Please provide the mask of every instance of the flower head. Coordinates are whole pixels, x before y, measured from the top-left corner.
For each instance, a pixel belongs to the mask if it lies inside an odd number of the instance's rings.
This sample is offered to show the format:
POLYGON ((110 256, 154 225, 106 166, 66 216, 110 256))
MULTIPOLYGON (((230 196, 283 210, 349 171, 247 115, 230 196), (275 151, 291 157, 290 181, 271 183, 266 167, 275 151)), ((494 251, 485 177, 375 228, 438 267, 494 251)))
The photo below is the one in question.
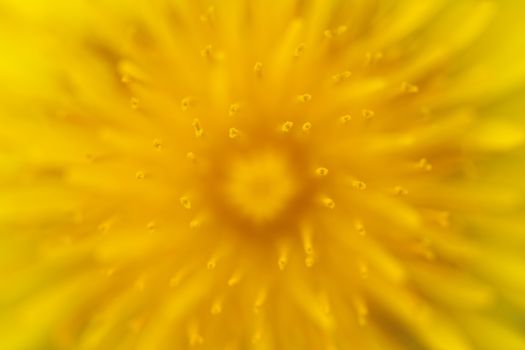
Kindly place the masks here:
POLYGON ((520 34, 524 6, 517 1, 418 1, 252 0, 210 1, 168 0, 23 2, 8 0, 0 7, 0 47, 5 54, 0 60, 0 188, 0 268, 5 278, 0 290, 0 348, 5 349, 409 349, 449 350, 524 349, 523 256, 523 166, 525 65, 520 60, 525 43, 520 34))

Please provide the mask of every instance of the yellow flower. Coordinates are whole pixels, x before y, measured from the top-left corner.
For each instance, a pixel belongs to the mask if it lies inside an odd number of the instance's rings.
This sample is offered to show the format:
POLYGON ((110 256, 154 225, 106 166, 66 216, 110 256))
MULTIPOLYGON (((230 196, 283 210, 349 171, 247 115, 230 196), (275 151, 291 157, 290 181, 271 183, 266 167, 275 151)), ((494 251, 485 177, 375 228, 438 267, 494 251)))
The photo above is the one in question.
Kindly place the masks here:
POLYGON ((5 0, 0 5, 0 267, 0 350, 62 349, 261 349, 464 350, 525 349, 524 179, 525 6, 520 0, 347 0, 197 0, 58 0, 54 2, 5 0))

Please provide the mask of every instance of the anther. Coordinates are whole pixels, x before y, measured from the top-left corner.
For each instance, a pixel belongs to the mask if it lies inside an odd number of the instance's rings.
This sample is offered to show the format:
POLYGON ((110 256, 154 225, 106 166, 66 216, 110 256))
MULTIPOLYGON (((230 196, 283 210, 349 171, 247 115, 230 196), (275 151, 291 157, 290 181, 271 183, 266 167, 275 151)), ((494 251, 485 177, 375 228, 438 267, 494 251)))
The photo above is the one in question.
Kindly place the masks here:
POLYGON ((351 115, 344 115, 339 118, 340 123, 344 125, 348 124, 352 119, 351 115))
POLYGON ((331 312, 331 308, 330 301, 328 297, 325 292, 321 292, 319 296, 319 301, 321 308, 322 312, 326 315, 329 315, 331 312))
POLYGON ((253 69, 256 76, 260 78, 261 77, 262 77, 263 64, 260 62, 256 62, 253 69))
POLYGON ((282 248, 279 255, 278 262, 278 266, 281 271, 284 271, 288 263, 288 250, 284 248, 282 248))
POLYGON ((334 35, 334 34, 331 30, 327 29, 328 30, 325 30, 323 34, 324 34, 325 38, 330 39, 332 39, 334 35))
POLYGON ((193 325, 189 327, 188 332, 189 343, 190 347, 196 347, 204 342, 203 338, 200 334, 197 325, 193 325))
POLYGON ((231 287, 237 284, 241 280, 241 276, 242 277, 240 272, 236 272, 228 279, 227 284, 230 288, 231 287))
POLYGON ((98 231, 100 231, 102 233, 106 233, 110 230, 111 226, 111 223, 107 221, 102 223, 98 226, 98 231))
POLYGON ((122 83, 127 84, 133 81, 143 81, 147 79, 147 75, 143 72, 139 66, 132 62, 127 60, 123 60, 118 63, 117 69, 120 74, 122 83))
POLYGON ((163 147, 163 141, 160 139, 154 139, 152 145, 153 143, 153 146, 156 150, 161 151, 163 147))
POLYGON ((222 299, 218 299, 214 301, 212 305, 211 310, 210 310, 212 315, 217 315, 221 313, 222 311, 222 299))
POLYGON ((338 35, 342 35, 347 32, 347 28, 348 29, 346 25, 340 25, 335 31, 336 34, 338 35))
POLYGON ((303 243, 303 247, 304 251, 307 255, 313 255, 314 251, 312 239, 313 234, 311 229, 307 226, 304 226, 301 230, 301 235, 303 243))
POLYGON ((184 196, 180 198, 180 202, 182 206, 186 209, 190 210, 192 206, 190 201, 188 197, 184 196))
POLYGON ((229 138, 233 139, 237 139, 240 135, 240 131, 237 129, 232 127, 232 128, 229 129, 229 134, 228 132, 229 138))
POLYGON ((198 219, 194 219, 192 220, 191 220, 189 225, 191 230, 198 230, 196 229, 200 228, 201 224, 202 224, 200 220, 198 219))
POLYGON ((196 156, 194 152, 189 152, 186 154, 186 158, 192 162, 195 162, 196 160, 196 156))
POLYGON ((201 137, 203 134, 203 129, 201 123, 199 119, 194 119, 192 125, 194 129, 196 137, 201 137))
POLYGON ((317 176, 323 177, 328 175, 329 172, 327 168, 323 167, 318 167, 320 168, 317 168, 315 172, 317 176))
POLYGON ((183 112, 185 112, 189 110, 191 106, 192 102, 191 98, 190 97, 186 97, 181 100, 181 108, 183 112))
POLYGON ((351 184, 352 186, 353 187, 359 190, 364 190, 368 187, 367 186, 364 182, 357 180, 352 180, 351 184))
POLYGON ((312 255, 307 255, 304 261, 305 262, 305 266, 309 268, 313 267, 313 266, 315 263, 315 257, 312 255))
POLYGON ((281 131, 285 133, 289 133, 292 129, 294 124, 292 121, 286 121, 281 127, 281 131))
POLYGON ((401 85, 401 91, 406 94, 414 94, 419 92, 419 90, 418 86, 412 84, 407 82, 403 82, 401 85))
POLYGON ((203 13, 200 17, 201 22, 205 23, 209 22, 213 22, 215 18, 215 8, 214 6, 210 6, 205 13, 203 13))
POLYGON ((295 49, 294 53, 294 57, 299 57, 304 53, 305 49, 305 45, 306 44, 302 43, 295 49))
POLYGON ((309 122, 307 122, 302 125, 302 129, 303 133, 308 134, 310 131, 312 127, 312 124, 309 122))
POLYGON ((356 308, 357 318, 358 323, 360 326, 364 326, 368 323, 367 322, 368 309, 366 304, 365 301, 360 298, 356 298, 354 302, 355 310, 356 308))
POLYGON ((183 278, 184 278, 185 274, 184 270, 180 270, 174 275, 170 278, 169 282, 169 286, 172 287, 177 287, 180 283, 183 278))
POLYGON ((334 83, 341 83, 346 81, 350 79, 352 75, 353 74, 349 71, 344 71, 344 72, 333 75, 332 80, 333 78, 334 83))
POLYGON ((136 179, 139 180, 144 180, 146 176, 144 172, 142 171, 137 171, 135 175, 136 179))
POLYGON ((362 222, 358 220, 356 222, 355 220, 354 227, 355 229, 359 235, 364 236, 366 235, 366 230, 362 222))
POLYGON ((395 186, 393 190, 393 194, 397 196, 403 196, 408 194, 408 190, 398 185, 399 186, 395 186))
POLYGON ((298 101, 302 103, 306 103, 310 101, 311 101, 312 97, 310 94, 306 93, 304 94, 302 94, 297 97, 298 101))
POLYGON ((207 268, 208 270, 212 270, 215 269, 217 262, 216 258, 214 257, 212 257, 207 263, 207 268))
POLYGON ((367 109, 363 109, 362 112, 362 114, 365 119, 366 120, 370 120, 375 116, 375 112, 371 110, 367 109))
POLYGON ((147 228, 150 233, 154 232, 156 228, 156 222, 154 221, 152 221, 147 224, 147 228))
POLYGON ((283 270, 285 269, 287 264, 287 260, 284 258, 279 258, 278 263, 279 268, 281 271, 285 271, 283 270))
POLYGON ((262 337, 262 331, 263 330, 259 329, 253 334, 252 339, 252 344, 256 344, 259 343, 262 337))
POLYGON ((367 52, 365 56, 365 60, 366 64, 373 64, 377 63, 382 60, 383 56, 383 53, 381 52, 374 52, 376 53, 371 52, 367 52))
POLYGON ((368 277, 368 267, 366 263, 362 261, 358 261, 358 267, 359 273, 362 279, 367 279, 368 277))
POLYGON ((202 50, 201 51, 201 56, 209 60, 212 58, 213 50, 213 49, 212 45, 208 45, 202 50))
POLYGON ((416 165, 416 169, 417 168, 421 170, 427 171, 431 171, 432 170, 432 166, 428 161, 426 158, 421 158, 416 165))
POLYGON ((132 109, 137 110, 139 107, 139 102, 138 98, 134 97, 133 96, 130 100, 130 104, 132 109))
POLYGON ((254 303, 254 313, 259 313, 266 300, 267 296, 267 293, 265 289, 264 289, 259 292, 254 303))
POLYGON ((281 252, 281 256, 280 254, 279 259, 277 262, 278 267, 279 265, 279 270, 284 271, 284 270, 288 264, 288 257, 286 252, 281 252))
POLYGON ((323 197, 321 200, 322 205, 329 209, 334 209, 335 207, 335 203, 332 198, 327 197, 323 197))
POLYGON ((229 108, 229 116, 232 117, 236 115, 239 111, 240 107, 240 104, 238 103, 233 103, 229 108))

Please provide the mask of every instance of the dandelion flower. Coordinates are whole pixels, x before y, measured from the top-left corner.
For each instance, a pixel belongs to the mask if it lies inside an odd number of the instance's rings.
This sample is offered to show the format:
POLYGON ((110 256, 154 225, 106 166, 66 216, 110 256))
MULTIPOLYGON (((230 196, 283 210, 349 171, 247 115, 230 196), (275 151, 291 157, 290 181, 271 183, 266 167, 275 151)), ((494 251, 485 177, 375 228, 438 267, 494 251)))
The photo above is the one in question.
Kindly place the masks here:
POLYGON ((197 0, 60 0, 52 2, 4 0, 0 6, 0 245, 0 348, 5 350, 58 349, 265 349, 462 350, 525 349, 524 214, 524 94, 525 72, 524 5, 518 0, 345 1, 329 0, 197 0))

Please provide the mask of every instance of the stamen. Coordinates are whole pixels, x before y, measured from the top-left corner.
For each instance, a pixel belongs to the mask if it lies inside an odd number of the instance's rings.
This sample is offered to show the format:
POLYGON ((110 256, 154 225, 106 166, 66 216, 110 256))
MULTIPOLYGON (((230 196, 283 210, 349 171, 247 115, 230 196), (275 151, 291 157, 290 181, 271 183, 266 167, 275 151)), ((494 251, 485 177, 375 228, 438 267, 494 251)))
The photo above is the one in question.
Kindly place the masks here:
POLYGON ((339 118, 340 123, 344 125, 348 124, 352 119, 351 115, 344 115, 339 118))
POLYGON ((332 39, 334 37, 334 33, 332 32, 333 31, 328 29, 323 32, 323 33, 325 37, 325 38, 330 39, 332 39))
POLYGON ((262 289, 259 293, 254 303, 254 313, 257 314, 261 311, 261 309, 265 302, 267 297, 267 293, 266 289, 262 289))
POLYGON ((302 125, 302 129, 303 133, 307 134, 311 131, 312 125, 310 122, 307 122, 302 125))
POLYGON ((198 327, 196 324, 192 324, 188 329, 188 335, 189 343, 190 347, 196 347, 204 343, 203 337, 200 335, 198 327))
POLYGON ((199 119, 194 119, 192 124, 194 128, 195 134, 196 137, 198 138, 202 137, 203 133, 203 129, 201 123, 199 119))
POLYGON ((432 166, 428 161, 426 158, 421 158, 416 165, 416 168, 422 170, 427 171, 431 171, 433 167, 432 166))
POLYGON ((228 134, 230 139, 235 139, 239 138, 241 133, 240 132, 238 129, 232 127, 232 128, 229 129, 229 134, 228 134))
POLYGON ((241 272, 237 271, 228 279, 227 284, 230 288, 231 287, 235 285, 241 281, 242 276, 241 272))
POLYGON ((213 53, 213 49, 212 45, 208 45, 202 50, 201 51, 201 56, 208 60, 209 62, 212 58, 213 53))
POLYGON ((217 298, 213 303, 210 311, 212 315, 216 316, 222 312, 223 303, 223 299, 221 298, 217 298))
POLYGON ((208 270, 212 270, 215 269, 217 263, 217 259, 216 257, 212 257, 207 263, 207 268, 208 270))
POLYGON ((294 57, 298 58, 298 57, 302 56, 305 50, 306 45, 303 43, 302 43, 295 49, 294 53, 294 57))
POLYGON ((239 111, 240 107, 240 104, 238 103, 233 103, 229 108, 229 116, 232 117, 236 115, 239 111))
POLYGON ((163 147, 163 141, 160 139, 154 139, 152 145, 153 143, 153 146, 156 150, 161 151, 163 147))
POLYGON ((329 172, 327 168, 323 167, 318 167, 320 168, 317 168, 315 172, 316 172, 316 175, 322 177, 327 176, 329 172))
POLYGON ((196 230, 200 228, 202 224, 201 220, 197 219, 192 219, 194 220, 191 220, 189 225, 191 230, 196 230))
POLYGON ((357 319, 358 323, 360 326, 364 326, 367 324, 368 308, 365 301, 361 298, 357 296, 354 300, 354 305, 357 315, 357 319))
POLYGON ((254 66, 254 72, 257 77, 260 78, 262 77, 263 65, 261 62, 256 62, 254 66))
POLYGON ((406 82, 403 82, 401 85, 401 91, 406 94, 414 94, 419 92, 419 87, 410 83, 406 82))
POLYGON ((366 234, 366 230, 362 222, 358 220, 356 220, 354 224, 354 227, 358 234, 362 236, 365 236, 366 234))
POLYGON ((195 153, 190 151, 186 154, 186 158, 192 162, 195 162, 196 160, 196 155, 195 153))
POLYGON ((180 198, 180 202, 182 206, 186 209, 190 210, 192 206, 190 201, 188 197, 186 196, 184 196, 180 198))
POLYGON ((291 121, 287 121, 282 125, 281 130, 281 131, 285 133, 289 133, 293 127, 294 123, 291 121))
POLYGON ((299 95, 297 98, 299 102, 304 103, 310 102, 312 98, 312 95, 305 93, 306 94, 299 95))
POLYGON ((324 197, 320 199, 323 206, 329 209, 333 209, 335 208, 335 204, 334 200, 328 197, 324 197))
POLYGON ((280 248, 280 249, 278 261, 278 266, 281 271, 284 271, 288 263, 288 250, 289 250, 287 246, 284 246, 280 248))
POLYGON ((150 233, 153 233, 155 231, 156 227, 156 223, 155 221, 151 221, 147 224, 147 228, 150 233))
POLYGON ((340 25, 335 31, 336 34, 338 35, 342 35, 347 32, 348 27, 345 25, 340 25))
POLYGON ((359 190, 364 190, 368 187, 367 186, 363 181, 357 180, 352 180, 351 183, 352 187, 353 187, 359 190))
POLYGON ((139 102, 138 98, 134 97, 133 96, 130 100, 130 105, 133 110, 137 110, 139 107, 139 102))
POLYGON ((363 117, 367 120, 367 121, 372 119, 375 115, 375 112, 372 110, 367 109, 363 109, 362 112, 363 117))
POLYGON ((336 74, 332 77, 332 79, 336 84, 341 83, 347 81, 351 78, 352 74, 350 71, 344 71, 344 72, 336 74))
POLYGON ((368 277, 368 265, 363 261, 358 261, 358 267, 359 273, 362 279, 367 279, 368 277))
POLYGON ((379 62, 383 59, 383 53, 381 52, 367 52, 365 56, 365 63, 368 65, 375 64, 379 62))
POLYGON ((395 186, 393 190, 393 194, 397 196, 403 196, 408 194, 408 190, 398 185, 399 186, 395 186))
POLYGON ((191 107, 192 103, 192 101, 191 97, 186 97, 182 99, 181 104, 181 108, 183 112, 187 112, 191 107))

